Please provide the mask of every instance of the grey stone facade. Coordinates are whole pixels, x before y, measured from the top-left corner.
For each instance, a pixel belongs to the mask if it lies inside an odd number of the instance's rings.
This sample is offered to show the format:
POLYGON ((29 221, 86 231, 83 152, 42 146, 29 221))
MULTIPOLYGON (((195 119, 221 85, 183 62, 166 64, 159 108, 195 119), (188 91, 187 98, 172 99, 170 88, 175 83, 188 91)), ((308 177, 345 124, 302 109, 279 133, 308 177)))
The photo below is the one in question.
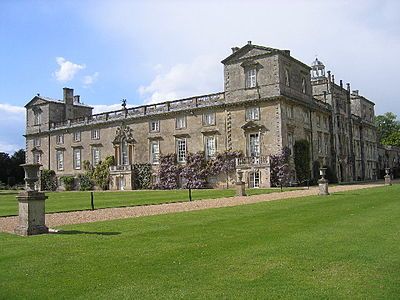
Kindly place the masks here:
MULTIPOLYGON (((323 64, 318 61, 310 67, 290 55, 290 51, 254 45, 250 42, 241 48, 232 48, 232 54, 222 61, 224 68, 224 92, 201 96, 92 115, 92 108, 81 103, 71 89, 65 88, 62 102, 37 95, 26 105, 27 113, 26 142, 27 163, 40 162, 44 168, 54 170, 58 176, 67 175, 76 175, 83 172, 83 161, 88 160, 93 164, 109 155, 115 155, 116 165, 111 168, 113 189, 133 189, 132 164, 151 162, 157 172, 159 154, 175 153, 183 159, 186 152, 206 151, 211 156, 216 152, 227 150, 241 150, 246 156, 237 167, 244 171, 243 179, 249 187, 270 187, 269 155, 278 153, 286 146, 292 149, 296 140, 307 139, 311 145, 311 159, 336 170, 340 181, 351 181, 359 179, 372 179, 378 162, 376 131, 371 118, 374 112, 374 104, 349 88, 336 84, 332 75, 325 76, 323 64)), ((216 187, 225 183, 219 178, 210 178, 210 185, 216 187)))

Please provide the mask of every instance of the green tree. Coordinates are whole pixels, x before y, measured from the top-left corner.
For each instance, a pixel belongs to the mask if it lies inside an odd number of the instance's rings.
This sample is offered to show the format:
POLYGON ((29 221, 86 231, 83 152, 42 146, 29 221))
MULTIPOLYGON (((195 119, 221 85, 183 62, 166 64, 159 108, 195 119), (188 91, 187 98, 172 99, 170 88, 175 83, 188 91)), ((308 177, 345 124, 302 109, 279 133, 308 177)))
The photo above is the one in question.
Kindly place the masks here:
POLYGON ((299 140, 295 142, 294 147, 294 160, 297 179, 302 182, 303 181, 310 179, 310 146, 308 141, 306 140, 299 140))
POLYGON ((387 140, 392 134, 400 131, 400 121, 397 120, 397 115, 391 112, 387 112, 383 115, 380 115, 376 116, 374 121, 376 126, 377 126, 378 136, 379 141, 383 144, 387 145, 391 145, 391 144, 386 143, 391 141, 391 139, 387 140))
POLYGON ((100 161, 94 169, 92 174, 92 178, 97 186, 106 191, 109 187, 110 177, 110 171, 109 169, 111 165, 114 165, 114 157, 112 156, 108 156, 104 161, 100 161))
POLYGON ((393 132, 388 136, 386 138, 382 139, 381 143, 385 145, 389 145, 396 146, 400 147, 400 130, 393 132))

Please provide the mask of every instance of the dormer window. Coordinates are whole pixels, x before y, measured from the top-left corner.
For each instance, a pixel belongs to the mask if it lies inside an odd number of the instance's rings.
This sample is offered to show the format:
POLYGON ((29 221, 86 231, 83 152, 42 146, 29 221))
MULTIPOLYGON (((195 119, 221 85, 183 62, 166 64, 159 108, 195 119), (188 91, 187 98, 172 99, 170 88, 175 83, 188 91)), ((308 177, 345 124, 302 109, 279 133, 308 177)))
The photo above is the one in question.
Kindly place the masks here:
POLYGON ((250 68, 246 69, 245 74, 245 87, 248 88, 252 88, 256 87, 257 83, 257 72, 255 67, 250 68))

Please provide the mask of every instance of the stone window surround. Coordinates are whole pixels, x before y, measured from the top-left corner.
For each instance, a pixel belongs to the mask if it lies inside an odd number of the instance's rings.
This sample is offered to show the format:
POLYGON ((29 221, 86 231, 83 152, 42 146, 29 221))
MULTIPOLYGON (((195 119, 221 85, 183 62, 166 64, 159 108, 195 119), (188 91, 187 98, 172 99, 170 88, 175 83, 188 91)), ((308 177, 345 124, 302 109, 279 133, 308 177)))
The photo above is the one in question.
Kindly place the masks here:
POLYGON ((158 139, 153 139, 149 140, 149 159, 151 164, 159 164, 160 152, 160 140, 158 139), (153 147, 156 146, 155 148, 153 147), (153 150, 158 150, 156 151, 153 150))
POLYGON ((57 134, 56 137, 56 144, 64 144, 64 134, 60 133, 62 134, 57 134))
POLYGON ((214 112, 204 112, 202 118, 203 126, 212 126, 216 125, 216 113, 214 112))
POLYGON ((245 120, 248 121, 253 121, 260 120, 260 107, 256 106, 252 107, 247 107, 245 110, 245 120))
POLYGON ((94 140, 99 140, 100 138, 100 129, 96 128, 94 129, 92 129, 91 132, 91 139, 94 140))
POLYGON ((57 170, 59 171, 63 171, 64 169, 64 151, 66 150, 60 149, 56 149, 56 162, 57 170))
POLYGON ((214 158, 217 152, 217 139, 215 135, 204 135, 203 139, 204 145, 204 149, 206 158, 214 158), (212 141, 211 145, 210 143, 209 145, 209 141, 212 141), (213 147, 208 147, 211 146, 213 147))
POLYGON ((76 131, 72 133, 73 137, 73 142, 80 142, 81 140, 81 131, 76 131))
POLYGON ((74 147, 73 150, 73 166, 74 170, 79 170, 81 169, 82 157, 82 152, 80 147, 74 147), (79 155, 76 154, 80 153, 79 154, 79 155))
POLYGON ((160 132, 160 120, 150 120, 149 123, 149 132, 160 132))
POLYGON ((184 163, 186 162, 187 146, 187 138, 177 137, 176 140, 176 148, 177 162, 180 163, 184 163))
POLYGON ((179 130, 181 129, 185 129, 187 127, 187 123, 186 116, 177 116, 175 120, 175 129, 179 130))

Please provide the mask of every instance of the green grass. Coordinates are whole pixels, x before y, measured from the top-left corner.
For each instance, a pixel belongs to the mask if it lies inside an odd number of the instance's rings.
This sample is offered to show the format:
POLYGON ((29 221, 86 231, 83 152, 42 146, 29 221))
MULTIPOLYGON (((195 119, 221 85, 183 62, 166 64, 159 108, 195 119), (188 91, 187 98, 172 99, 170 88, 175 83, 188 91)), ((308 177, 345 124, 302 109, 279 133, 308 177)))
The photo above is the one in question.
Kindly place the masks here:
POLYGON ((286 298, 295 299, 398 299, 400 291, 400 185, 339 193, 324 197, 318 196, 199 211, 85 224, 64 226, 65 233, 61 234, 21 237, 0 233, 0 299, 44 299, 48 298, 85 299, 170 298, 201 299, 207 298, 244 299, 286 298))
MULTIPOLYGON (((155 204, 175 202, 188 201, 188 190, 170 190, 166 191, 156 190, 138 190, 136 191, 120 191, 94 192, 94 198, 95 208, 104 208, 155 204)), ((75 191, 71 192, 47 192, 48 199, 46 201, 46 213, 67 211, 86 210, 90 209, 90 192, 82 192, 75 191)), ((18 204, 16 199, 17 191, 2 191, 0 194, 0 216, 18 215, 18 204)), ((234 189, 206 189, 202 190, 192 190, 192 200, 208 199, 212 199, 224 197, 232 197, 236 194, 234 189)), ((248 195, 265 194, 279 191, 279 189, 247 189, 248 195)), ((283 190, 290 190, 290 188, 286 188, 283 190)))

